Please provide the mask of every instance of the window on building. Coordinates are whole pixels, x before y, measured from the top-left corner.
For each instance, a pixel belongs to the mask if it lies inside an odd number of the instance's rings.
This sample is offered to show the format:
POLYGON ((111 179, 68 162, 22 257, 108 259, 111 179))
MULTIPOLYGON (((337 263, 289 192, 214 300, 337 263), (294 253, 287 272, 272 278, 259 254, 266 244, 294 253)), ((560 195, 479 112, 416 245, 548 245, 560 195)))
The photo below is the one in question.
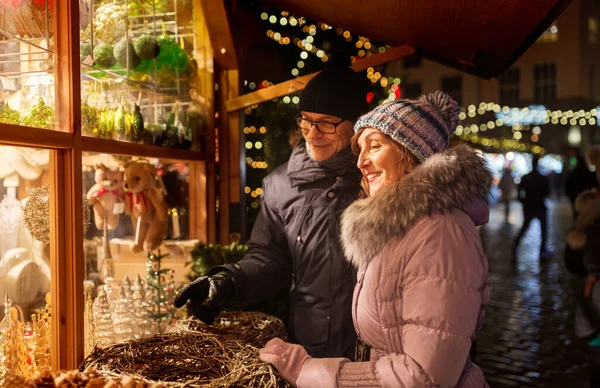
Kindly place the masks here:
POLYGON ((598 41, 598 36, 599 30, 598 21, 597 19, 593 17, 589 17, 587 22, 588 28, 588 43, 592 44, 596 44, 598 41))
POLYGON ((544 33, 537 39, 536 43, 553 43, 557 42, 558 38, 558 28, 556 23, 554 23, 554 24, 544 31, 544 33))
POLYGON ((412 68, 416 68, 420 67, 422 62, 421 57, 414 55, 410 55, 412 56, 404 57, 403 61, 403 65, 405 69, 412 68))
POLYGON ((442 91, 443 91, 449 95, 456 101, 457 101, 459 105, 462 105, 462 76, 451 76, 442 78, 441 87, 442 91))
POLYGON ((534 65, 534 102, 539 103, 544 103, 552 101, 556 99, 556 64, 552 63, 547 63, 543 64, 538 64, 534 65))
POLYGON ((595 69, 595 64, 591 64, 589 68, 589 75, 588 80, 589 94, 590 98, 592 101, 596 101, 596 83, 595 76, 596 78, 595 69))
POLYGON ((513 68, 506 71, 499 79, 499 100, 501 105, 506 106, 514 107, 519 106, 520 92, 520 70, 517 68, 513 68))
POLYGON ((400 86, 401 86, 401 98, 406 99, 406 98, 413 99, 420 97, 422 94, 422 87, 421 82, 416 82, 412 81, 414 82, 402 82, 400 86))

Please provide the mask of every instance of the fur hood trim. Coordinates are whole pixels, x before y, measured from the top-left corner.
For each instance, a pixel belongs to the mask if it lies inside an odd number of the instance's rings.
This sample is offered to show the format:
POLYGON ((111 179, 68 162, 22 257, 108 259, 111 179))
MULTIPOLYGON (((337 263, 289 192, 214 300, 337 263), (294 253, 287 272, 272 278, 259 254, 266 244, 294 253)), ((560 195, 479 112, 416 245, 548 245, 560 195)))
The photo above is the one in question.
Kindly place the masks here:
POLYGON ((418 220, 437 211, 443 212, 458 208, 477 197, 487 200, 492 180, 492 174, 486 165, 486 161, 471 148, 465 145, 460 145, 429 157, 411 173, 398 182, 385 188, 377 195, 356 201, 344 211, 341 221, 341 239, 347 260, 357 267, 365 265, 384 248, 388 241, 397 236, 403 236, 415 225, 418 220))

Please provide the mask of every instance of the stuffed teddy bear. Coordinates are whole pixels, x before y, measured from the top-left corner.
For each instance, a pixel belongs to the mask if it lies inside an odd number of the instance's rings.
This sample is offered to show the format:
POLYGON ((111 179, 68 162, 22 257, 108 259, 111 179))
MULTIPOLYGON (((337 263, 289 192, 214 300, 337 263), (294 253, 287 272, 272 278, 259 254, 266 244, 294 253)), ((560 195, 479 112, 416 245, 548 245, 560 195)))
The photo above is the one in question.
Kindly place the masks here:
MULTIPOLYGON (((575 227, 567 236, 567 242, 570 247, 574 249, 583 249, 587 240, 587 229, 591 227, 600 216, 600 192, 596 187, 582 192, 577 198, 575 202, 575 209, 579 214, 575 227)), ((600 146, 594 146, 588 154, 588 158, 591 164, 595 166, 597 179, 600 183, 600 146)))
POLYGON ((123 202, 124 199, 122 190, 123 176, 122 172, 118 170, 112 170, 100 163, 96 165, 95 178, 96 184, 88 191, 87 196, 88 202, 93 206, 95 226, 100 230, 103 230, 105 219, 109 230, 114 230, 118 226, 119 220, 119 212, 115 212, 115 205, 123 202))
POLYGON ((166 193, 155 168, 149 163, 136 161, 123 165, 124 177, 124 188, 126 192, 125 201, 125 208, 126 214, 130 215, 135 229, 135 238, 132 248, 132 252, 139 252, 143 250, 152 251, 161 245, 167 226, 167 205, 164 197, 166 193))

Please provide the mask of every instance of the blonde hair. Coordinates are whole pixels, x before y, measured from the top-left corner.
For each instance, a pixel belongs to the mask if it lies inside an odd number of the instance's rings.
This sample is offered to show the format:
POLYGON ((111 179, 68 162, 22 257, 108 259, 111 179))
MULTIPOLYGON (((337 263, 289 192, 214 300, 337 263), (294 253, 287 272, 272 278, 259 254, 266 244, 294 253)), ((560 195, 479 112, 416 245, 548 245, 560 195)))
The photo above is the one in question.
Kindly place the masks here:
MULTIPOLYGON (((400 144, 387 134, 379 132, 389 140, 394 148, 398 151, 400 158, 398 165, 403 165, 405 175, 413 171, 420 163, 418 160, 407 148, 400 144)), ((360 148, 358 145, 358 140, 363 132, 367 128, 362 128, 351 137, 351 147, 354 154, 358 156, 360 153, 360 148)), ((362 188, 361 192, 359 194, 359 198, 365 198, 369 196, 369 187, 367 177, 362 176, 360 184, 362 188)))

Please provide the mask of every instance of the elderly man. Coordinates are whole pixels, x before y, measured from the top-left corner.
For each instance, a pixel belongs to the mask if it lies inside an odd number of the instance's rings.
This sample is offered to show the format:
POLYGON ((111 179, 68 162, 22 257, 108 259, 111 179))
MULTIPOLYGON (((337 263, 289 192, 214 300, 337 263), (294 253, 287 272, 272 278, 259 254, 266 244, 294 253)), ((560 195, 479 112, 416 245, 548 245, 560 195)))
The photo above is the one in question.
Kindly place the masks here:
POLYGON ((294 148, 288 162, 278 167, 264 179, 261 211, 254 225, 248 245, 249 249, 245 257, 237 264, 214 267, 206 277, 202 277, 187 285, 177 297, 175 303, 179 308, 186 303, 189 311, 203 321, 210 323, 220 308, 232 305, 245 305, 271 297, 283 287, 291 285, 289 292, 290 312, 288 326, 289 339, 302 345, 313 357, 345 357, 353 359, 356 337, 351 314, 352 293, 356 282, 356 273, 346 261, 339 240, 339 218, 346 207, 359 197, 361 175, 350 147, 354 123, 359 116, 368 111, 366 78, 350 70, 347 58, 345 62, 336 62, 313 78, 302 92, 296 122, 304 137, 294 148))

